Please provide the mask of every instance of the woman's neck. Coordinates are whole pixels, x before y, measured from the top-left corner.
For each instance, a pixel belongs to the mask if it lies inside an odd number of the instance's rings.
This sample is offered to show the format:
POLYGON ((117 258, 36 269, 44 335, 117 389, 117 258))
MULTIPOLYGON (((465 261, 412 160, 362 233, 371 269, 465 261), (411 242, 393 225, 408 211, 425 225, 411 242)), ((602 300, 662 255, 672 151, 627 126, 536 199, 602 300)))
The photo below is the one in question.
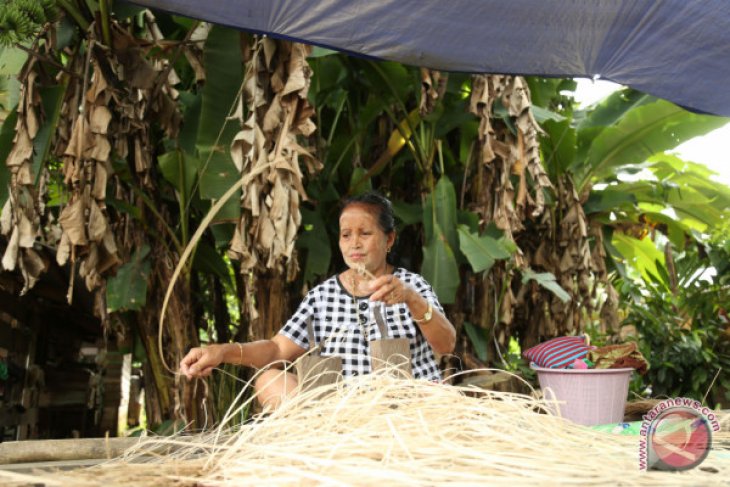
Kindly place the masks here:
POLYGON ((386 274, 389 273, 390 268, 389 264, 385 263, 384 265, 377 269, 373 272, 372 273, 376 278, 386 274))

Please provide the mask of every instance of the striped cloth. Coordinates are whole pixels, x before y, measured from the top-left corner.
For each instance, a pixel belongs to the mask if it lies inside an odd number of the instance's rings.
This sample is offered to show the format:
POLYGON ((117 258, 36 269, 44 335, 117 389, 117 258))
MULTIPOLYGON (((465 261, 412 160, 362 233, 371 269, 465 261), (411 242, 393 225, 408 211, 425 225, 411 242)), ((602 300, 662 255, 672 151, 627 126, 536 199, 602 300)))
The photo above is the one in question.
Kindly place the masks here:
POLYGON ((566 368, 577 359, 581 359, 587 356, 588 351, 592 350, 596 347, 588 346, 584 336, 567 336, 554 338, 542 343, 523 352, 523 356, 538 367, 549 368, 566 368))

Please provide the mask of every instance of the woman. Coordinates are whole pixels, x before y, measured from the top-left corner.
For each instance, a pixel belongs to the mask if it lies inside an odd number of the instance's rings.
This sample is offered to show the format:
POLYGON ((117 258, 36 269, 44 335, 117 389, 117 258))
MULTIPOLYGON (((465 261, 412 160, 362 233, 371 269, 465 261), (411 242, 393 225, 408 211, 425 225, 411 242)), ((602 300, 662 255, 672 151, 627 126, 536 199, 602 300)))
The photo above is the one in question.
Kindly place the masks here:
MULTIPOLYGON (((313 288, 304 299, 295 313, 274 338, 250 343, 217 344, 191 350, 180 363, 181 372, 189 378, 207 376, 223 362, 263 368, 275 362, 294 361, 309 349, 307 323, 311 321, 316 343, 322 347, 321 356, 339 355, 342 359, 344 377, 370 372, 369 341, 381 338, 373 316, 374 306, 385 306, 385 321, 391 338, 407 338, 410 346, 412 372, 416 379, 440 380, 440 373, 432 351, 442 354, 453 352, 456 330, 446 317, 431 286, 419 275, 391 265, 385 260, 396 239, 393 213, 390 201, 375 192, 348 199, 340 212, 339 247, 348 269, 313 288)), ((291 394, 297 386, 296 375, 279 370, 270 369, 260 375, 255 385, 261 405, 276 407, 285 396, 291 394)))

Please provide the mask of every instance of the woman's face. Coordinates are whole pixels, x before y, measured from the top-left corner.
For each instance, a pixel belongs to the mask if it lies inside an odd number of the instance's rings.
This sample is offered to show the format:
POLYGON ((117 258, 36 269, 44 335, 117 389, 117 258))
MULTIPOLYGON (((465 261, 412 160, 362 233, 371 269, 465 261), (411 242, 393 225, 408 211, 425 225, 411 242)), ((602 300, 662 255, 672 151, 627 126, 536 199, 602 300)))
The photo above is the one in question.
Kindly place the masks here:
POLYGON ((363 266, 370 272, 374 274, 385 267, 387 251, 392 245, 395 239, 395 231, 387 235, 378 225, 377 216, 374 210, 367 206, 359 204, 351 204, 343 211, 340 217, 340 231, 339 244, 342 255, 347 265, 351 268, 363 266))

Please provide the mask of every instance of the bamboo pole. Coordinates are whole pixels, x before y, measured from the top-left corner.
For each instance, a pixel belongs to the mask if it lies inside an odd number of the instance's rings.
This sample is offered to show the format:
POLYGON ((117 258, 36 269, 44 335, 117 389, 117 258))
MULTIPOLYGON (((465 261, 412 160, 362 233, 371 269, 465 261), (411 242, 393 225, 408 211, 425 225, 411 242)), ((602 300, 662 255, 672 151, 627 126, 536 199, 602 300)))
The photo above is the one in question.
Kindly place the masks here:
POLYGON ((17 441, 0 443, 0 465, 24 463, 97 459, 109 459, 121 456, 128 449, 146 444, 156 443, 153 452, 159 454, 168 454, 179 449, 182 445, 178 443, 188 443, 185 436, 176 436, 173 443, 163 443, 164 437, 149 437, 97 438, 40 440, 17 441))

